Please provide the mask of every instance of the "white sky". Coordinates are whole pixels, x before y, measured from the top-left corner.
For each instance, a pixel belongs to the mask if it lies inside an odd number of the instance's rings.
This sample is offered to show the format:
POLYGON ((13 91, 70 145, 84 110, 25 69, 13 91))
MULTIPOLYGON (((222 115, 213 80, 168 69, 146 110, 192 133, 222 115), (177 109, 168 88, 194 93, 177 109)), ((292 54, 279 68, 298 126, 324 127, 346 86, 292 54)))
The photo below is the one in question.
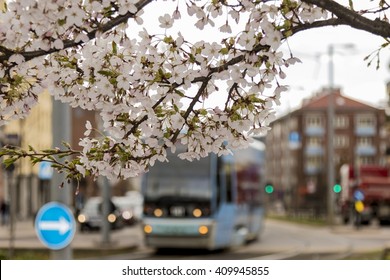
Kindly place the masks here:
MULTIPOLYGON (((309 97, 323 87, 328 86, 329 76, 329 62, 328 49, 330 44, 334 44, 335 53, 333 58, 334 64, 334 82, 336 87, 340 87, 343 95, 377 106, 386 100, 386 84, 390 79, 390 72, 388 66, 390 62, 390 53, 388 48, 381 51, 380 69, 376 71, 376 60, 369 68, 364 58, 379 47, 384 41, 383 39, 363 31, 358 31, 348 27, 328 27, 319 29, 302 32, 295 35, 289 39, 289 44, 295 55, 303 60, 301 64, 292 66, 288 69, 287 76, 284 82, 291 85, 290 91, 284 94, 282 98, 282 105, 275 109, 279 112, 288 112, 288 107, 295 108, 301 103, 303 98, 309 97), (352 43, 355 47, 347 49, 343 45, 352 43)), ((287 46, 283 45, 282 50, 288 50, 287 46)))
MULTIPOLYGON (((389 48, 382 50, 381 57, 380 69, 376 71, 376 60, 369 68, 363 58, 377 49, 384 41, 383 39, 363 31, 355 30, 348 27, 327 27, 301 32, 289 38, 288 43, 294 55, 301 59, 303 63, 292 66, 286 71, 287 77, 283 83, 291 86, 289 91, 282 95, 282 105, 274 108, 278 114, 285 113, 291 108, 297 108, 303 99, 309 97, 328 85, 328 48, 330 44, 335 44, 334 65, 334 85, 341 88, 342 94, 372 105, 378 106, 386 101, 386 84, 390 77, 390 55, 389 48), (339 45, 354 44, 354 49, 345 49, 339 45)), ((146 29, 163 33, 162 29, 158 28, 158 17, 165 13, 172 14, 177 4, 170 1, 164 2, 155 2, 148 6, 143 17, 146 29)), ((198 40, 215 41, 220 42, 219 35, 226 36, 228 34, 216 34, 215 29, 211 31, 206 29, 201 31, 193 27, 195 19, 189 19, 185 11, 181 10, 183 15, 179 23, 179 28, 187 39, 189 32, 194 41, 198 40)), ((363 5, 372 5, 369 0, 365 0, 361 2, 355 2, 363 5)), ((284 51, 289 51, 286 42, 280 49, 284 51)), ((176 27, 174 32, 168 31, 171 35, 177 33, 176 27)), ((216 26, 222 25, 217 22, 216 26)))

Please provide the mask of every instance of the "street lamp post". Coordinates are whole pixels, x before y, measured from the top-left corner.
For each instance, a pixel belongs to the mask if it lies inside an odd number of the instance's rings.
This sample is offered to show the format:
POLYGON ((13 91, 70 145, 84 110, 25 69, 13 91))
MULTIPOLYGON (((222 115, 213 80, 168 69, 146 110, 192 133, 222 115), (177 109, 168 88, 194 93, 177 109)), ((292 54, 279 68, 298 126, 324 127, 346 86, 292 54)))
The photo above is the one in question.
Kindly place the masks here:
MULTIPOLYGON (((52 120, 53 147, 61 147, 63 141, 70 143, 71 139, 71 110, 69 106, 57 100, 53 99, 52 120)), ((62 203, 67 206, 71 205, 72 197, 71 190, 71 186, 67 180, 64 173, 54 172, 52 177, 50 193, 51 195, 51 201, 57 201, 62 203), (65 187, 60 188, 61 184, 65 187)), ((73 259, 73 250, 69 244, 68 246, 62 249, 58 250, 51 250, 51 258, 57 260, 68 260, 73 259)), ((64 161, 64 159, 59 159, 60 161, 64 161)))
MULTIPOLYGON (((293 166, 292 161, 292 151, 299 149, 300 143, 299 134, 293 129, 297 129, 293 126, 292 113, 293 111, 291 107, 290 100, 290 96, 287 100, 287 133, 288 131, 287 138, 286 158, 287 160, 286 183, 284 191, 285 195, 285 200, 287 211, 291 211, 293 209, 298 210, 296 205, 297 201, 296 195, 297 191, 295 186, 294 188, 294 182, 292 182, 292 177, 295 178, 295 176, 290 176, 294 174, 292 170, 293 166), (293 190, 295 190, 295 195, 293 198, 293 190), (294 207, 292 204, 294 199, 295 201, 294 207)), ((302 91, 305 89, 300 86, 288 87, 288 94, 293 89, 302 91)))
POLYGON ((328 96, 327 117, 327 123, 328 127, 327 132, 328 155, 327 162, 327 169, 328 197, 327 201, 328 221, 329 225, 333 225, 334 219, 334 195, 332 189, 335 181, 334 168, 334 131, 333 120, 335 116, 334 99, 334 93, 333 95, 334 87, 334 65, 333 61, 334 47, 333 45, 329 45, 328 49, 329 61, 328 69, 329 73, 329 92, 328 96))
POLYGON ((335 109, 334 92, 335 88, 334 83, 334 61, 333 63, 334 48, 337 46, 345 48, 354 48, 354 44, 348 44, 336 45, 332 44, 328 46, 329 65, 328 66, 328 86, 329 88, 327 112, 327 123, 328 127, 327 132, 327 147, 328 151, 327 164, 327 185, 328 183, 327 192, 328 195, 327 200, 328 223, 333 226, 334 222, 335 206, 334 204, 335 200, 333 189, 335 182, 334 155, 334 128, 333 121, 335 117, 335 109))

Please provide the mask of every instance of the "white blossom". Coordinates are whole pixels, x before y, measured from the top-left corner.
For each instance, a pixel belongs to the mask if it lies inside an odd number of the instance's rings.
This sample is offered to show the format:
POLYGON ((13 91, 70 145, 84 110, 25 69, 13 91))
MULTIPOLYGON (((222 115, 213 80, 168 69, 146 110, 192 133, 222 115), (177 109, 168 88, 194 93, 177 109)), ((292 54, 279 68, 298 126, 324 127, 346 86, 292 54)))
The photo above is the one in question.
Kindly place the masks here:
POLYGON ((178 8, 173 12, 172 17, 174 20, 177 20, 181 18, 181 14, 178 8))
POLYGON ((9 62, 19 64, 23 63, 25 60, 25 58, 20 54, 14 54, 10 56, 9 61, 9 62))
POLYGON ((58 39, 56 39, 53 44, 53 47, 60 50, 64 48, 64 44, 62 40, 58 39))
POLYGON ((9 9, 0 16, 0 126, 12 120, 25 117, 36 103, 38 94, 46 88, 54 98, 74 107, 97 111, 102 123, 102 131, 94 139, 92 123, 86 122, 84 135, 79 144, 81 148, 74 160, 71 170, 79 175, 105 176, 112 180, 124 179, 141 174, 157 161, 167 161, 167 148, 175 153, 178 142, 186 146, 188 152, 178 154, 179 158, 192 161, 206 156, 212 152, 220 155, 230 153, 232 149, 246 147, 251 136, 265 133, 275 116, 273 106, 280 104, 280 95, 288 88, 280 82, 287 76, 285 68, 301 61, 290 54, 286 55, 277 50, 284 41, 287 26, 329 18, 323 9, 299 1, 293 11, 284 10, 280 2, 239 0, 236 4, 222 5, 220 1, 176 1, 173 5, 167 1, 159 13, 158 20, 150 17, 149 9, 141 9, 143 4, 152 6, 156 1, 120 0, 83 1, 69 0, 45 1, 22 0, 7 2, 9 9), (145 20, 153 20, 165 31, 154 34, 144 26, 141 30, 133 24, 143 24, 145 20), (196 42, 192 32, 179 24, 179 21, 192 23, 192 28, 207 31, 207 35, 196 42), (209 105, 209 100, 214 98, 223 99, 218 105, 209 105))
POLYGON ((252 50, 256 42, 256 40, 254 36, 253 32, 244 32, 239 36, 238 40, 238 44, 239 44, 245 48, 247 50, 252 50))
POLYGON ((89 136, 92 130, 92 126, 90 122, 91 121, 87 121, 85 126, 87 130, 84 132, 84 136, 89 136))
POLYGON ((119 13, 122 15, 126 14, 128 12, 135 14, 138 10, 136 6, 135 5, 136 1, 132 0, 120 0, 119 3, 119 13))
POLYGON ((159 19, 160 25, 158 25, 162 28, 169 28, 173 26, 173 20, 171 16, 168 14, 163 15, 165 16, 160 16, 159 19))
POLYGON ((232 33, 232 30, 227 20, 224 25, 223 25, 218 29, 222 32, 227 33, 232 33))

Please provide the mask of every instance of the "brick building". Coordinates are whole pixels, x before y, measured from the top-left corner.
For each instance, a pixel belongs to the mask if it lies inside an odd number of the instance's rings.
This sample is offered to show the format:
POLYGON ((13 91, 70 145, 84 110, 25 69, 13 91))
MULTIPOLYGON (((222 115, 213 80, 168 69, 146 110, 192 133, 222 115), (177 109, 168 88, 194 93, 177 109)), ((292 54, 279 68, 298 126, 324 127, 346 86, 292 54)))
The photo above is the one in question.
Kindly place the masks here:
POLYGON ((272 129, 266 137, 266 178, 275 186, 275 193, 273 199, 280 199, 288 210, 295 211, 312 211, 320 215, 326 213, 327 193, 327 162, 329 153, 327 149, 327 137, 328 127, 327 122, 328 94, 333 94, 335 116, 333 120, 334 132, 334 157, 335 179, 338 180, 340 167, 345 163, 354 166, 361 164, 385 164, 386 140, 385 124, 386 120, 385 111, 341 95, 340 89, 336 89, 331 92, 328 90, 324 90, 310 99, 305 101, 300 108, 278 119, 272 123, 272 129))

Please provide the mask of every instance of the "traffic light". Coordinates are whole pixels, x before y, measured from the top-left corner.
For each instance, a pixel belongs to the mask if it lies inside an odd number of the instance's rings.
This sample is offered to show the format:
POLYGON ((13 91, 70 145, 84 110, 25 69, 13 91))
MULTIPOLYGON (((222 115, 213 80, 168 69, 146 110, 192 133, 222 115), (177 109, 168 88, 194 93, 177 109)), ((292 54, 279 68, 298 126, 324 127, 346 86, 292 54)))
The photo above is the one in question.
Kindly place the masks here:
POLYGON ((363 202, 361 201, 356 201, 354 205, 355 209, 358 213, 362 213, 363 212, 365 207, 363 202))
POLYGON ((333 191, 336 193, 340 193, 342 190, 342 186, 339 184, 335 184, 333 187, 333 191))
POLYGON ((268 194, 272 194, 274 192, 274 188, 272 184, 271 183, 267 183, 265 186, 265 192, 268 194))

